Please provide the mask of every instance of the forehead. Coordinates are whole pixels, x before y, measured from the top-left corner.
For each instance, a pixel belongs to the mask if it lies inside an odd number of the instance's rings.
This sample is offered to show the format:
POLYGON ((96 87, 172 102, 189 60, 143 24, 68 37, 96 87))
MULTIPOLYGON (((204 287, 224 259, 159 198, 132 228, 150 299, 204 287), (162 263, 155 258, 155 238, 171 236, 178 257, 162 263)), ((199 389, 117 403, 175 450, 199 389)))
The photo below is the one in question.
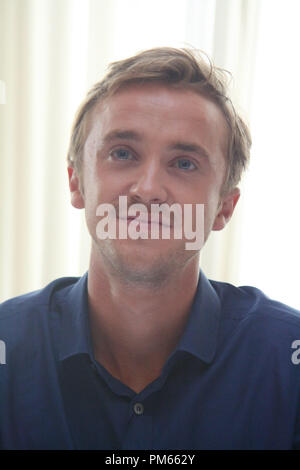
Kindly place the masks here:
POLYGON ((88 136, 101 141, 106 134, 116 129, 133 130, 152 141, 163 143, 169 139, 174 139, 174 135, 185 140, 189 139, 196 140, 201 144, 207 147, 208 152, 213 154, 220 153, 226 158, 228 145, 228 127, 223 113, 215 103, 202 95, 191 90, 181 89, 155 84, 147 84, 143 85, 131 85, 123 88, 111 96, 97 103, 92 111, 88 121, 88 136))

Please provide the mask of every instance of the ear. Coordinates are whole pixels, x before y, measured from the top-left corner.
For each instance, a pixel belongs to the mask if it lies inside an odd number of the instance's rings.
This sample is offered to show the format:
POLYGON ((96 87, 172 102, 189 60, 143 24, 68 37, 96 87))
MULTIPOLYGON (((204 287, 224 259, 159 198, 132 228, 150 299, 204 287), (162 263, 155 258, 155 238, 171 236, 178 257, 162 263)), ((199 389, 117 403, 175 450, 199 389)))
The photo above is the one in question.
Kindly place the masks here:
POLYGON ((235 207, 238 201, 240 196, 240 192, 239 188, 235 188, 223 196, 220 202, 217 214, 213 225, 212 230, 218 231, 223 229, 229 221, 233 213, 235 207))
POLYGON ((80 190, 79 179, 75 170, 73 167, 68 166, 68 171, 69 185, 71 196, 71 204, 76 208, 81 209, 85 207, 84 200, 84 199, 80 190))

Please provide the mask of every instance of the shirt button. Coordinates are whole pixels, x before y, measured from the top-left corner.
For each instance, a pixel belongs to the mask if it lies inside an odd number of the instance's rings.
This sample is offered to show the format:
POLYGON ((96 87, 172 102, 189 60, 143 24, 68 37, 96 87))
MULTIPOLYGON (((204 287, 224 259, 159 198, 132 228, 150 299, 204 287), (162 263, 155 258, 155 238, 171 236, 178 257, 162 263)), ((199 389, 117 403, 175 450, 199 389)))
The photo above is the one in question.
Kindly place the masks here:
POLYGON ((135 403, 133 407, 134 411, 136 415, 142 415, 144 411, 144 405, 141 403, 135 403))

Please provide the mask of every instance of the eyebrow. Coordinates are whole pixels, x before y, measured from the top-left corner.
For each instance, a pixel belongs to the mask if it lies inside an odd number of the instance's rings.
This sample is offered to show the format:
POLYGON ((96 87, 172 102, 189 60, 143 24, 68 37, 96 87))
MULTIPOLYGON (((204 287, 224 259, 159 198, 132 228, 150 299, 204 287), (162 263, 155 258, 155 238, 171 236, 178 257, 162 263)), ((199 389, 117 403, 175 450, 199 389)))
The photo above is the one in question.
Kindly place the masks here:
MULTIPOLYGON (((198 144, 190 142, 180 141, 175 141, 169 145, 169 150, 176 150, 195 153, 202 157, 209 159, 209 153, 205 148, 198 144)), ((109 143, 115 140, 131 140, 139 142, 143 140, 141 135, 135 131, 131 130, 113 130, 104 136, 103 143, 109 143)))
POLYGON ((208 159, 209 158, 209 154, 204 147, 203 147, 198 144, 178 141, 179 142, 176 142, 170 146, 170 149, 174 150, 178 150, 180 151, 196 153, 203 157, 207 158, 208 159))
POLYGON ((103 140, 105 143, 109 143, 114 140, 130 140, 141 141, 142 137, 137 132, 129 130, 113 130, 104 136, 103 140))

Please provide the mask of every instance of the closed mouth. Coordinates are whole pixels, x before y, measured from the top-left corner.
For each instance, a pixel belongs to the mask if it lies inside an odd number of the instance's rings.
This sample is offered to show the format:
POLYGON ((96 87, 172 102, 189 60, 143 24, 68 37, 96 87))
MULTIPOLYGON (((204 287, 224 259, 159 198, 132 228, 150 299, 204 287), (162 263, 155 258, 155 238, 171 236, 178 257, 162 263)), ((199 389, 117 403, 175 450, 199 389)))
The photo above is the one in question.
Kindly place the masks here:
POLYGON ((158 218, 152 218, 147 215, 142 215, 142 214, 138 216, 118 216, 118 219, 123 220, 127 220, 125 221, 130 222, 133 220, 137 220, 139 223, 144 224, 148 224, 148 226, 155 225, 163 226, 171 228, 170 224, 163 223, 160 217, 158 218))

